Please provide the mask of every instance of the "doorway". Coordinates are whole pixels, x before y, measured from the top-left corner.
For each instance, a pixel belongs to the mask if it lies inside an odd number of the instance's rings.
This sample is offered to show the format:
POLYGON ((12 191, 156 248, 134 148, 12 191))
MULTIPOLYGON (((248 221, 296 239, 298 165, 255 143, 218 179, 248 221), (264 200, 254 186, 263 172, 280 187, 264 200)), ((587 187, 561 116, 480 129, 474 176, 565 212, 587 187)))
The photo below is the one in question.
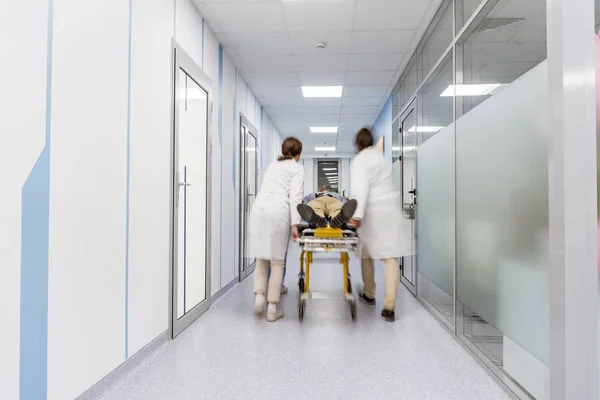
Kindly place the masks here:
POLYGON ((254 271, 256 264, 256 258, 248 256, 248 239, 249 241, 248 226, 249 216, 258 191, 258 150, 257 131, 255 127, 248 121, 246 117, 240 114, 240 188, 240 209, 242 213, 240 220, 240 248, 239 271, 239 281, 243 280, 254 271))
POLYGON ((340 159, 316 159, 316 177, 315 181, 316 185, 314 189, 315 193, 324 187, 331 192, 340 193, 341 186, 340 185, 340 159))
POLYGON ((194 61, 174 42, 173 53, 172 151, 171 200, 171 263, 170 308, 169 325, 170 337, 174 338, 206 311, 210 306, 210 283, 211 259, 210 250, 211 220, 210 216, 211 176, 211 162, 210 125, 212 106, 210 93, 211 81, 194 61))
MULTIPOLYGON (((399 152, 400 156, 401 180, 401 195, 404 219, 408 221, 411 231, 410 240, 414 242, 410 244, 412 249, 416 249, 417 231, 416 219, 418 203, 417 202, 417 140, 416 117, 414 102, 400 117, 399 141, 400 145, 399 152)), ((417 254, 406 256, 402 258, 402 270, 401 279, 403 284, 416 296, 417 280, 417 254)))

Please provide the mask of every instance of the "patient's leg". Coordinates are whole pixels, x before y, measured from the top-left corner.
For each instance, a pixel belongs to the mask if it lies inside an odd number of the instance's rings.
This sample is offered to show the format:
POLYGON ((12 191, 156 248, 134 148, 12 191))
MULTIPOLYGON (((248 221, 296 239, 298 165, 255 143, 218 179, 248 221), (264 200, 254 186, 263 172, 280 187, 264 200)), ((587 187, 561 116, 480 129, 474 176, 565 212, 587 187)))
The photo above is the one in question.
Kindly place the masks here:
POLYGON ((350 220, 352 218, 357 207, 357 201, 353 199, 348 201, 342 205, 341 201, 334 199, 340 204, 335 206, 340 208, 334 216, 331 212, 330 214, 331 218, 331 228, 341 228, 345 227, 350 220))
POLYGON ((300 204, 296 207, 300 215, 311 227, 316 228, 321 228, 327 226, 327 221, 325 217, 325 203, 322 202, 322 196, 311 201, 307 204, 300 204))

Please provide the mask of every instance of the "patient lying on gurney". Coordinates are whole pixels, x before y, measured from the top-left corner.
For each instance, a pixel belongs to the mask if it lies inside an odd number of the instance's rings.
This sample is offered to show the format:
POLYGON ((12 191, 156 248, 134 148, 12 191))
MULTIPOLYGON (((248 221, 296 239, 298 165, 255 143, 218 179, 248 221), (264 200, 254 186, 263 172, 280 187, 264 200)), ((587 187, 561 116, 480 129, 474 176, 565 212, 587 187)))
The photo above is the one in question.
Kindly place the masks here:
POLYGON ((326 187, 322 187, 319 192, 313 193, 305 197, 302 204, 297 205, 298 211, 303 220, 307 222, 312 228, 322 228, 327 227, 328 223, 331 227, 336 229, 345 227, 352 217, 357 208, 357 204, 356 200, 345 197, 333 192, 327 191, 326 187))

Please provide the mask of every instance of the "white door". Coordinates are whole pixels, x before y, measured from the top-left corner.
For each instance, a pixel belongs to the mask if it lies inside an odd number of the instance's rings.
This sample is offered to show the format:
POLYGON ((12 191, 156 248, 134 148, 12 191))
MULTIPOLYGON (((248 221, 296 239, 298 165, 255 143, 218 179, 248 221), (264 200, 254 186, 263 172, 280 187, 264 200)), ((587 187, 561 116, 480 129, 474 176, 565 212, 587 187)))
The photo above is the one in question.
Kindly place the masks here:
POLYGON ((176 336, 210 307, 210 187, 210 118, 212 107, 210 96, 211 82, 198 66, 177 44, 173 46, 174 64, 173 138, 172 165, 173 182, 172 191, 172 236, 170 333, 172 338, 176 336))
POLYGON ((249 256, 247 251, 249 238, 248 231, 248 225, 249 215, 258 191, 258 152, 257 131, 242 114, 240 117, 240 141, 241 147, 240 178, 240 208, 241 212, 240 227, 240 245, 239 276, 240 282, 253 272, 256 264, 256 258, 249 256))

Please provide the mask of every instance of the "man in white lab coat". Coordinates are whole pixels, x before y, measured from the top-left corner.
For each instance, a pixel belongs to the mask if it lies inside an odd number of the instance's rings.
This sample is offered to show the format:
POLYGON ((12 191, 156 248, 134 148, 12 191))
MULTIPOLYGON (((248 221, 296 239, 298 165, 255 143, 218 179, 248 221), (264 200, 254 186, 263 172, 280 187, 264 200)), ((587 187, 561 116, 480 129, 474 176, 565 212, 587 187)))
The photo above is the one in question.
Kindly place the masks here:
POLYGON ((363 291, 360 295, 361 300, 370 305, 375 305, 375 285, 373 259, 380 259, 384 265, 385 284, 384 307, 381 314, 386 320, 391 322, 395 321, 395 311, 397 292, 400 280, 400 271, 398 258, 408 254, 407 243, 407 238, 402 238, 402 217, 400 193, 395 189, 391 173, 391 167, 384 157, 380 150, 373 147, 374 140, 370 129, 363 128, 356 135, 355 144, 359 153, 353 160, 351 165, 352 193, 358 204, 351 223, 358 228, 362 246, 361 253, 362 263, 363 291))

